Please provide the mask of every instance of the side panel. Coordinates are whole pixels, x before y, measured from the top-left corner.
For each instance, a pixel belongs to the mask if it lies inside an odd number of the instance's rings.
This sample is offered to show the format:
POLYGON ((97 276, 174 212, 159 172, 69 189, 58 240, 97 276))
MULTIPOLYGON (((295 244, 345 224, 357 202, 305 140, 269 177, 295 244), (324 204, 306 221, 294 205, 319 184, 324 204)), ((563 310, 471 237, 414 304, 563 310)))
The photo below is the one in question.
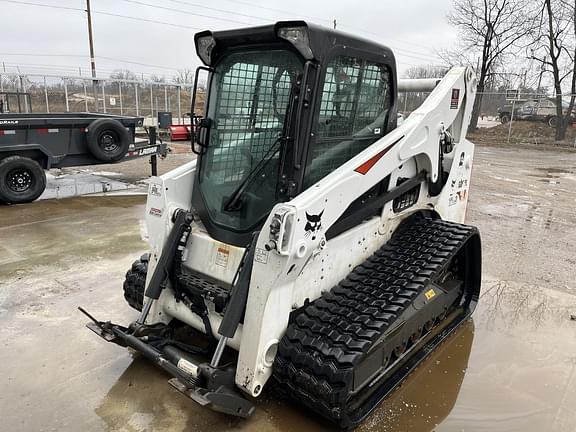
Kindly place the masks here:
POLYGON ((474 150, 474 144, 465 139, 456 146, 448 180, 437 201, 435 208, 443 219, 459 223, 465 223, 466 212, 470 191, 470 185, 473 162, 474 150))
MULTIPOLYGON (((425 170, 428 174, 428 182, 435 182, 438 178, 439 143, 444 130, 451 130, 456 144, 454 150, 446 156, 444 169, 459 167, 460 153, 465 152, 463 167, 467 170, 461 174, 451 173, 449 180, 469 179, 473 147, 464 139, 474 100, 476 81, 471 69, 455 68, 448 73, 418 110, 413 113, 396 129, 288 203, 276 205, 261 232, 256 253, 260 258, 254 265, 243 331, 244 337, 239 356, 236 383, 249 394, 257 396, 270 375, 275 346, 285 330, 291 311, 300 306, 305 292, 317 295, 330 284, 322 282, 322 264, 327 265, 325 253, 330 255, 331 267, 338 266, 337 275, 346 274, 357 261, 353 256, 359 250, 351 246, 335 248, 326 242, 325 233, 355 199, 408 161, 416 160, 418 172, 425 170), (264 248, 271 238, 269 227, 274 218, 282 218, 281 231, 285 240, 281 249, 268 252, 264 248), (468 155, 470 164, 465 165, 468 155)), ((450 184, 445 184, 443 193, 433 198, 423 188, 421 200, 415 207, 432 211, 440 210, 447 219, 461 221, 464 215, 466 196, 461 204, 449 210, 450 184)), ((365 255, 361 249, 359 257, 369 254, 386 241, 391 232, 373 235, 375 226, 366 225, 356 230, 345 241, 364 243, 365 255)))
MULTIPOLYGON (((175 169, 159 177, 154 177, 150 179, 145 217, 150 249, 150 258, 147 276, 147 285, 156 266, 166 239, 173 225, 172 220, 172 213, 179 208, 187 210, 191 209, 191 200, 194 174, 195 174, 196 161, 194 160, 175 169)), ((166 321, 170 319, 162 314, 161 302, 154 302, 147 320, 148 324, 160 321, 166 321)))

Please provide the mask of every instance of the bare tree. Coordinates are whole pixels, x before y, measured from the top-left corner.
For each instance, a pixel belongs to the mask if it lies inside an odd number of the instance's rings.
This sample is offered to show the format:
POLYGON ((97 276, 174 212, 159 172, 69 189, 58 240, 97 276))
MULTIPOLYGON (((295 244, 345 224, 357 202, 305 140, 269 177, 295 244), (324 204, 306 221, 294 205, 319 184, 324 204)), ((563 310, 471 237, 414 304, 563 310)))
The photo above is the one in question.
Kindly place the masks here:
POLYGON ((167 77, 154 74, 150 76, 150 81, 156 84, 162 84, 166 83, 166 78, 167 77))
POLYGON ((418 66, 412 66, 406 70, 405 75, 408 78, 416 79, 419 78, 442 78, 448 72, 449 68, 445 66, 429 65, 422 65, 418 66))
POLYGON ((440 53, 443 59, 449 64, 467 64, 476 67, 478 77, 477 94, 473 109, 469 130, 477 129, 478 118, 481 110, 483 94, 490 79, 499 67, 503 65, 507 56, 513 49, 521 46, 525 43, 524 38, 533 26, 533 14, 529 13, 526 0, 454 0, 453 10, 448 16, 448 22, 458 29, 459 37, 459 46, 451 51, 440 53))
POLYGON ((178 71, 177 75, 173 78, 173 82, 176 84, 188 85, 192 85, 194 83, 194 79, 195 75, 194 71, 190 69, 183 69, 178 71))
POLYGON ((576 0, 544 0, 539 16, 540 25, 537 30, 533 33, 532 58, 540 62, 545 67, 545 71, 552 74, 554 87, 556 108, 555 141, 561 141, 565 139, 566 131, 570 122, 576 99, 576 0), (571 77, 570 91, 571 95, 568 108, 564 111, 564 81, 571 77))
POLYGON ((135 73, 127 69, 115 69, 110 75, 110 79, 120 80, 137 81, 139 76, 135 73))

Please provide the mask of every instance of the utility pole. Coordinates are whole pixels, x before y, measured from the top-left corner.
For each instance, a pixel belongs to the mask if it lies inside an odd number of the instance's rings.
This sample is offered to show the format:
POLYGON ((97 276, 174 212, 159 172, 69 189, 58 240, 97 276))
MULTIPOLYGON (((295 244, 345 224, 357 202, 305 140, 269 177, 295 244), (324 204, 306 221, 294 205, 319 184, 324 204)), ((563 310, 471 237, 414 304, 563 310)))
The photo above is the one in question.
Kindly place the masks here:
POLYGON ((90 0, 86 0, 86 8, 88 23, 89 44, 90 50, 91 67, 92 79, 92 90, 94 99, 95 107, 95 111, 98 112, 98 99, 97 86, 98 82, 96 78, 96 72, 94 51, 92 31, 92 24, 91 13, 90 0))

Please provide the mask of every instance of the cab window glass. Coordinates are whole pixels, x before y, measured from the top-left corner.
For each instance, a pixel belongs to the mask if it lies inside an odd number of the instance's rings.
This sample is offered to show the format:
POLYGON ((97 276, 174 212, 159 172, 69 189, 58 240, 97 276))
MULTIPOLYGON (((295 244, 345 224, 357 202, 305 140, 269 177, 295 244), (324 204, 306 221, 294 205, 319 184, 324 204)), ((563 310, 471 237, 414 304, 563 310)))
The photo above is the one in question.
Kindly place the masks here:
POLYGON ((390 74, 387 66, 354 57, 341 56, 333 59, 326 68, 317 122, 317 130, 316 139, 311 148, 310 160, 305 178, 305 187, 310 186, 365 149, 385 133, 391 101, 390 92, 390 74))

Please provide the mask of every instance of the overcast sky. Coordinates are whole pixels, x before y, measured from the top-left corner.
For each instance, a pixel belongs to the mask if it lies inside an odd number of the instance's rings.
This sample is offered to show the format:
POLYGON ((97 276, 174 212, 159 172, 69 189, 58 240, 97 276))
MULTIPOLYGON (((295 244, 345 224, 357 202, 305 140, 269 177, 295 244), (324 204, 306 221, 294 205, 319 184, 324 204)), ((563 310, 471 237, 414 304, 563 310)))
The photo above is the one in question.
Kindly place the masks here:
MULTIPOLYGON (((412 65, 441 63, 434 53, 439 49, 449 47, 455 43, 456 33, 446 22, 446 15, 450 8, 451 0, 405 0, 401 1, 371 0, 341 1, 281 0, 213 0, 206 2, 199 0, 92 0, 96 64, 100 76, 107 76, 112 70, 121 68, 140 73, 172 76, 178 69, 194 68, 199 64, 193 46, 193 36, 195 32, 206 29, 215 30, 270 23, 283 19, 303 19, 330 27, 336 18, 338 29, 382 42, 394 49, 401 71, 412 65), (141 19, 135 20, 106 14, 120 15, 141 19), (141 20, 160 21, 164 24, 141 20)), ((84 0, 0 0, 0 60, 10 72, 16 71, 15 66, 20 65, 20 71, 74 75, 89 75, 88 34, 84 0), (38 4, 54 6, 59 8, 42 7, 38 4)))

